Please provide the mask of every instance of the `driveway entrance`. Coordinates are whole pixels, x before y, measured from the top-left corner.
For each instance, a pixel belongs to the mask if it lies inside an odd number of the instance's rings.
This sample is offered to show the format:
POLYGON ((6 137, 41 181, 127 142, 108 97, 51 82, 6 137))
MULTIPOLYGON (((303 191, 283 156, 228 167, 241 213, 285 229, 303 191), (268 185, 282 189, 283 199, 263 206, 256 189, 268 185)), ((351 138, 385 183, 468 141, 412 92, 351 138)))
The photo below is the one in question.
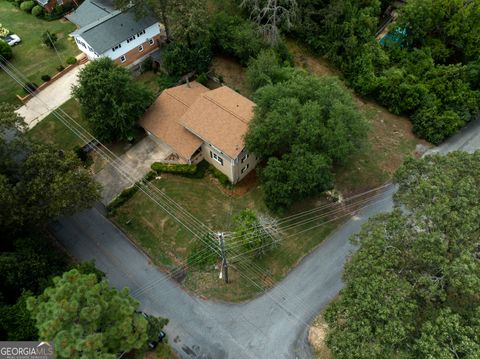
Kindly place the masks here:
POLYGON ((102 203, 107 205, 126 188, 131 186, 135 182, 139 180, 150 171, 150 167, 152 163, 164 160, 171 152, 169 148, 154 141, 148 135, 131 148, 124 154, 120 156, 120 160, 113 161, 113 164, 109 164, 103 169, 95 175, 95 179, 102 185, 102 203), (134 182, 128 181, 114 168, 119 167, 132 178, 134 182))

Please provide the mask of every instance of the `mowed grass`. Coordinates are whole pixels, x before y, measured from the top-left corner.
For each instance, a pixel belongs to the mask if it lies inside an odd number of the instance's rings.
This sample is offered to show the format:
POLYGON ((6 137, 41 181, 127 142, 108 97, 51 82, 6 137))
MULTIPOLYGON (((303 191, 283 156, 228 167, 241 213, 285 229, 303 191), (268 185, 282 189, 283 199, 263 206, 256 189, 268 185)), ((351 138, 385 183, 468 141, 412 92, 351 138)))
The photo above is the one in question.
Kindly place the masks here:
MULTIPOLYGON (((65 66, 67 57, 76 55, 80 53, 72 39, 68 38, 68 34, 72 32, 76 29, 75 25, 65 20, 46 21, 38 18, 21 10, 5 0, 0 0, 0 23, 21 38, 22 42, 13 47, 13 57, 10 61, 15 67, 27 77, 30 82, 34 82, 38 85, 42 84, 41 76, 47 74, 52 76, 57 72, 56 68, 61 64, 65 66), (41 37, 42 33, 47 30, 57 35, 58 40, 55 44, 59 54, 59 58, 54 50, 46 47, 42 42, 41 37)), ((17 94, 24 96, 23 89, 3 71, 0 71, 0 99, 5 102, 20 105, 20 103, 16 97, 17 94)))
MULTIPOLYGON (((242 301, 253 297, 283 278, 296 263, 324 240, 329 233, 338 225, 340 219, 296 235, 293 229, 285 231, 277 238, 278 243, 265 257, 257 258, 247 255, 242 258, 232 261, 230 268, 230 284, 226 285, 218 277, 219 271, 213 268, 205 270, 191 269, 179 276, 186 288, 207 297, 230 301, 242 301)), ((129 237, 142 247, 156 265, 172 271, 184 265, 194 242, 198 240, 194 235, 179 224, 143 193, 137 192, 128 202, 116 210, 112 217, 113 221, 127 233, 129 237)), ((257 186, 241 196, 232 196, 217 183, 215 179, 208 177, 201 179, 191 179, 178 176, 166 175, 152 183, 199 220, 215 231, 231 231, 233 227, 233 217, 247 207, 255 210, 258 214, 274 218, 265 208, 261 186, 257 186)), ((324 218, 299 226, 295 230, 300 231, 322 223, 326 220, 324 218)), ((318 205, 319 201, 323 202, 322 197, 303 203, 305 209, 318 205)), ((198 233, 199 228, 190 223, 193 231, 198 233)), ((239 249, 236 254, 246 251, 239 249)))
MULTIPOLYGON (((50 114, 28 132, 28 137, 34 141, 42 143, 55 144, 64 150, 71 150, 78 146, 83 146, 85 143, 60 121, 54 114, 50 114)), ((58 108, 64 111, 80 125, 88 129, 88 124, 81 112, 80 105, 76 99, 72 98, 58 108)))

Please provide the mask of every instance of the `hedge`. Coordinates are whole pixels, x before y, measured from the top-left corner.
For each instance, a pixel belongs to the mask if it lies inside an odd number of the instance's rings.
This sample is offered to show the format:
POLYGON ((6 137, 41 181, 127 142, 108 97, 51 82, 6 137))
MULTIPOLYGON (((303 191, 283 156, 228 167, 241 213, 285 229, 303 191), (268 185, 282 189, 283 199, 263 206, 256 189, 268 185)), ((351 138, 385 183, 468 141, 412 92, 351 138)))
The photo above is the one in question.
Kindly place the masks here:
POLYGON ((135 185, 131 187, 124 190, 109 204, 106 207, 109 212, 113 213, 114 210, 122 205, 126 202, 131 198, 132 198, 134 194, 138 191, 138 187, 135 185))
POLYGON ((71 56, 66 59, 67 64, 74 64, 78 61, 77 60, 75 57, 71 56))
POLYGON ((35 5, 36 4, 32 1, 24 1, 26 2, 22 2, 20 6, 20 9, 26 12, 30 13, 33 8, 35 5))
POLYGON ((197 165, 181 164, 168 164, 157 162, 156 162, 151 165, 151 169, 157 172, 158 173, 164 172, 165 173, 184 174, 188 174, 192 175, 196 173, 197 169, 197 165))
POLYGON ((37 17, 41 17, 43 14, 43 8, 39 5, 35 5, 37 6, 34 6, 31 12, 32 14, 33 15, 37 17))
POLYGON ((233 186, 228 177, 216 168, 214 166, 210 166, 209 168, 209 172, 216 178, 217 178, 222 185, 227 188, 232 188, 233 186))

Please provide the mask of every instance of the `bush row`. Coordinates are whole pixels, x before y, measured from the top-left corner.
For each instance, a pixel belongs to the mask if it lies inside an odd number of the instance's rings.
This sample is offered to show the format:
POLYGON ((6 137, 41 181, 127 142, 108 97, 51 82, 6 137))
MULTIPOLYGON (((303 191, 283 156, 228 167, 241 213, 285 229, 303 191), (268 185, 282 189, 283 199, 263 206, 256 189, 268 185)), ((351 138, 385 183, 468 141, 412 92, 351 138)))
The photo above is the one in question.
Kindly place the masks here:
POLYGON ((31 0, 8 0, 13 4, 18 7, 22 10, 35 16, 41 18, 48 20, 53 20, 61 18, 64 14, 70 11, 74 6, 72 2, 69 2, 62 5, 58 5, 49 13, 44 11, 43 7, 37 4, 31 0))
POLYGON ((219 181, 221 185, 227 188, 232 188, 233 186, 228 177, 216 168, 215 167, 210 165, 208 169, 209 173, 219 180, 219 181))
POLYGON ((197 166, 195 165, 183 164, 169 164, 157 162, 156 162, 151 165, 151 169, 157 172, 158 173, 165 173, 184 174, 188 174, 192 175, 193 174, 197 171, 197 166))

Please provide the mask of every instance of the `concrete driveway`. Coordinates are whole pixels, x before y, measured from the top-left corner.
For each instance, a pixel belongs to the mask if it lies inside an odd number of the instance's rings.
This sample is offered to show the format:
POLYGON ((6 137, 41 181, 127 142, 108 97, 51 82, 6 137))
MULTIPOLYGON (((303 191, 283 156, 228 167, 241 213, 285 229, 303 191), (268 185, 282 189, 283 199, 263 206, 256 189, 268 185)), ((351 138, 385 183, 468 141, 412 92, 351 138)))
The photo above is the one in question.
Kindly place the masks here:
MULTIPOLYGON (((166 329, 170 342, 181 358, 208 358, 212 359, 233 358, 237 359, 258 358, 262 359, 311 358, 307 337, 308 324, 316 313, 325 307, 343 286, 342 280, 343 266, 348 256, 355 249, 349 241, 350 236, 358 232, 362 224, 372 216, 392 209, 392 196, 395 191, 393 186, 381 196, 382 201, 359 212, 331 235, 270 291, 258 298, 245 304, 229 304, 203 300, 187 293, 175 282, 159 270, 137 249, 131 244, 124 234, 103 216, 98 209, 91 209, 58 221, 52 226, 54 234, 71 254, 81 260, 95 259, 97 267, 105 272, 111 285, 119 288, 128 287, 140 302, 144 311, 169 318, 170 322, 166 329)), ((475 121, 441 146, 436 148, 432 152, 446 153, 455 150, 464 150, 470 152, 480 149, 480 121, 475 121)))
POLYGON ((94 176, 97 181, 102 185, 102 203, 106 205, 112 201, 117 196, 126 188, 131 186, 149 172, 151 164, 155 162, 164 160, 169 155, 171 151, 166 145, 162 145, 156 142, 148 136, 141 140, 132 147, 116 161, 112 164, 109 164, 94 176), (117 172, 117 166, 126 171, 133 180, 133 182, 127 180, 117 172))
POLYGON ((57 108, 72 97, 71 90, 72 86, 77 84, 77 80, 78 74, 85 65, 85 63, 76 67, 38 93, 36 96, 31 99, 24 105, 15 111, 24 118, 27 124, 29 129, 33 128, 36 124, 50 114, 51 111, 57 108))

